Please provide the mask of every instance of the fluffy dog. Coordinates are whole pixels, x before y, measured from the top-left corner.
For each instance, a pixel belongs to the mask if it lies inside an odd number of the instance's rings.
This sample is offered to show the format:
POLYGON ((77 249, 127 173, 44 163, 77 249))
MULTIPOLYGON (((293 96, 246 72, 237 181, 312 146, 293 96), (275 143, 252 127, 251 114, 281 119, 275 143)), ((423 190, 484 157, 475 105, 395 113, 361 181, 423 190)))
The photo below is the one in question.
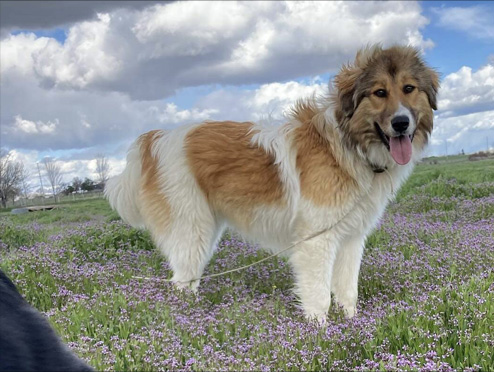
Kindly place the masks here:
POLYGON ((180 287, 197 288, 202 273, 225 226, 231 226, 250 239, 254 239, 273 252, 278 252, 292 243, 336 224, 330 231, 297 245, 288 255, 295 275, 295 290, 308 317, 324 321, 331 301, 331 291, 350 317, 356 312, 358 275, 365 240, 379 219, 392 195, 409 175, 427 143, 433 127, 433 118, 439 81, 437 73, 424 63, 418 51, 411 47, 395 46, 387 49, 375 45, 359 51, 353 64, 343 66, 335 78, 333 92, 324 98, 299 101, 293 108, 289 120, 280 127, 264 127, 250 122, 210 121, 181 127, 172 131, 156 130, 141 135, 128 151, 126 168, 122 174, 108 181, 106 194, 113 208, 131 225, 149 229, 156 245, 168 259, 174 272, 173 281, 180 287))

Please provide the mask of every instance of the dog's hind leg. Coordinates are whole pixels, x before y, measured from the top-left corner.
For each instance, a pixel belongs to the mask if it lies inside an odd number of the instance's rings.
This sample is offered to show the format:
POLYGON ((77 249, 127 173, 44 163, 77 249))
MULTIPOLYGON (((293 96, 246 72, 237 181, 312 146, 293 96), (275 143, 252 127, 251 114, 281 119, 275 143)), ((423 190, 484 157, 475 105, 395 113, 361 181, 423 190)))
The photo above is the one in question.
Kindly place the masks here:
POLYGON ((358 293, 358 280, 360 265, 362 257, 364 242, 364 237, 360 235, 356 235, 343 242, 337 254, 332 275, 332 290, 338 303, 342 305, 347 316, 351 318, 355 315, 358 293))
POLYGON ((156 242, 159 248, 167 257, 174 274, 172 280, 179 289, 190 289, 195 292, 199 285, 199 279, 202 275, 205 267, 213 254, 217 241, 221 237, 222 229, 213 218, 205 219, 194 218, 192 221, 189 216, 188 220, 179 218, 175 219, 174 223, 165 235, 161 237, 157 237, 156 242))

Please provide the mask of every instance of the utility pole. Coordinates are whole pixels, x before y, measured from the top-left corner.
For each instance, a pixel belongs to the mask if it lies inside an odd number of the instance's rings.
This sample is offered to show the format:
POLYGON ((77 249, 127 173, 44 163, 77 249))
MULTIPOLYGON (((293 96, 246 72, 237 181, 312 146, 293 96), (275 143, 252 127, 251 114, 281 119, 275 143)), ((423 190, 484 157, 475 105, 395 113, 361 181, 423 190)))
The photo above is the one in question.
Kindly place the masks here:
POLYGON ((446 147, 446 156, 448 156, 448 143, 446 139, 445 143, 446 147))
POLYGON ((42 179, 39 166, 39 162, 36 162, 40 181, 41 189, 41 193, 43 196, 44 198, 44 190, 43 186, 42 179))

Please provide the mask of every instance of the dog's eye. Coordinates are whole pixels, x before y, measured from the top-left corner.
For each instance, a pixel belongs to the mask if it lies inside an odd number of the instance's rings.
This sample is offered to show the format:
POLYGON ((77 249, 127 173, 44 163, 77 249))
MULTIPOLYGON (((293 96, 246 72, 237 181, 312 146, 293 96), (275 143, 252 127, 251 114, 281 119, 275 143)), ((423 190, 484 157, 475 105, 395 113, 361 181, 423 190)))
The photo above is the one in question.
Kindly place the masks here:
POLYGON ((403 89, 404 93, 407 94, 411 93, 415 88, 414 86, 410 85, 405 85, 403 89))
POLYGON ((387 94, 386 90, 382 89, 377 89, 379 90, 376 90, 373 94, 377 96, 378 97, 383 98, 387 96, 387 94))

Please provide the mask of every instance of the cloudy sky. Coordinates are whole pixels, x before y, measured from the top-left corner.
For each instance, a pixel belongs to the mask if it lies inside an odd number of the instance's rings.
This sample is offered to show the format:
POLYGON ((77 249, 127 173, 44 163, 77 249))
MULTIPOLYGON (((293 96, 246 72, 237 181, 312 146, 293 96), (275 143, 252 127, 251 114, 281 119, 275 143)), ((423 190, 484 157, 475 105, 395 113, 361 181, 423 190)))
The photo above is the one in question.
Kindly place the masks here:
POLYGON ((15 151, 15 156, 34 169, 36 162, 47 155, 63 161, 64 181, 69 182, 74 176, 95 178, 95 155, 102 152, 110 159, 113 175, 123 170, 126 148, 140 133, 157 128, 172 128, 187 123, 206 119, 255 120, 267 118, 281 119, 285 110, 295 99, 328 89, 328 82, 342 64, 351 60, 359 48, 368 43, 380 42, 386 46, 396 43, 411 44, 420 48, 429 64, 440 72, 442 84, 434 132, 428 154, 433 155, 479 151, 494 143, 494 2, 335 2, 237 2, 69 1, 1 1, 0 6, 0 72, 0 147, 15 151))

